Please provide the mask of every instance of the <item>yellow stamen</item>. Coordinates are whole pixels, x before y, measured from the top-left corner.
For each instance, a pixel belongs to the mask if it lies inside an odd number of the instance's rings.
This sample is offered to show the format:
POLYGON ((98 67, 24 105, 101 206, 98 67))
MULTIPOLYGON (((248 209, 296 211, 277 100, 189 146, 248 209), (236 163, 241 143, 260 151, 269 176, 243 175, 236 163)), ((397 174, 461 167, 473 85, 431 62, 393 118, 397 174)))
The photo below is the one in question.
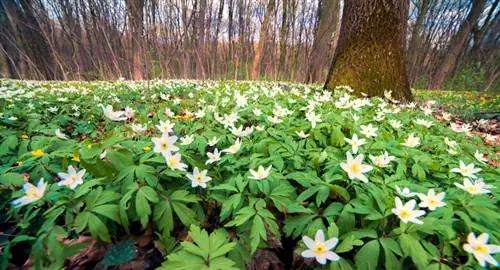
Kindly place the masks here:
POLYGON ((356 163, 354 163, 352 164, 350 169, 352 173, 359 173, 361 172, 361 168, 360 164, 356 163))
POLYGON ((317 243, 312 250, 314 253, 320 255, 326 253, 328 249, 327 248, 326 244, 321 242, 322 243, 317 243))
POLYGON ((480 244, 473 247, 473 249, 477 252, 483 254, 489 254, 489 250, 487 246, 483 244, 480 244))
POLYGON ((406 210, 402 210, 400 213, 400 215, 402 219, 406 219, 410 218, 410 212, 406 210))

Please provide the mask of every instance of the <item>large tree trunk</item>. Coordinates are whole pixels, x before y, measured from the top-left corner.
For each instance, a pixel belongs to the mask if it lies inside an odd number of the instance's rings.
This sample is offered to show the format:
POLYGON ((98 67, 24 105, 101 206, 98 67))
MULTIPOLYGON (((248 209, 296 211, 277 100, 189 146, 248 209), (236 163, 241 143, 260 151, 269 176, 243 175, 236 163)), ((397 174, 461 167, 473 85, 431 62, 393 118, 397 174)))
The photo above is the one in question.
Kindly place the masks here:
POLYGON ((143 24, 144 12, 145 0, 125 0, 128 16, 130 21, 131 33, 131 46, 132 68, 132 78, 135 80, 141 80, 143 77, 142 70, 143 72, 143 67, 142 54, 143 50, 142 46, 143 38, 143 24))
POLYGON ((475 0, 469 13, 466 19, 460 27, 459 31, 457 33, 452 39, 444 57, 433 74, 429 84, 429 89, 442 89, 443 84, 446 77, 456 66, 457 60, 461 53, 476 22, 483 11, 485 6, 486 0, 475 0))
POLYGON ((383 96, 384 90, 392 90, 394 99, 411 101, 412 97, 405 68, 405 40, 409 0, 380 0, 376 1, 366 0, 352 0, 345 1, 339 39, 336 50, 324 88, 333 90, 337 85, 351 85, 358 93, 363 92, 371 96, 383 96))
POLYGON ((307 82, 310 83, 319 81, 324 69, 323 69, 327 63, 327 52, 329 44, 332 40, 332 36, 336 29, 339 11, 339 0, 320 0, 317 13, 318 15, 318 25, 315 31, 313 47, 312 48, 309 63, 307 77, 307 82))
POLYGON ((195 46, 194 46, 196 58, 196 79, 205 79, 204 58, 204 49, 205 49, 204 45, 205 41, 204 42, 205 32, 205 19, 207 4, 207 0, 199 0, 199 8, 196 16, 196 20, 195 24, 194 31, 195 46))
POLYGON ((273 15, 275 7, 275 0, 269 0, 263 22, 261 26, 261 29, 259 38, 252 63, 251 74, 251 79, 256 80, 260 74, 260 67, 264 51, 264 47, 267 40, 270 17, 273 15))

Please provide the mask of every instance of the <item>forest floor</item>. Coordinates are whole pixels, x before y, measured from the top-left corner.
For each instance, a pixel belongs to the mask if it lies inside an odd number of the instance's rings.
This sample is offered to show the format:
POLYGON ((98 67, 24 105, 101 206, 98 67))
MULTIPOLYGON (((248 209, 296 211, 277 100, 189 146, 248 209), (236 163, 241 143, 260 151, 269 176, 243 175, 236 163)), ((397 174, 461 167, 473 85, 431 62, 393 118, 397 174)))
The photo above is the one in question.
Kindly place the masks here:
POLYGON ((306 247, 301 239, 322 230, 329 237, 338 237, 339 243, 335 250, 342 259, 332 263, 332 269, 360 269, 362 265, 400 265, 404 268, 426 268, 453 269, 474 263, 461 248, 471 228, 491 233, 493 241, 499 237, 497 197, 477 195, 473 200, 454 183, 465 180, 455 169, 469 163, 481 180, 497 189, 500 185, 499 153, 500 139, 500 95, 489 93, 416 90, 414 104, 394 104, 382 98, 361 99, 344 89, 332 94, 316 86, 267 82, 199 82, 195 81, 109 82, 37 82, 0 80, 0 249, 0 265, 15 269, 31 266, 76 269, 154 269, 161 265, 162 269, 201 269, 212 264, 225 265, 227 269, 309 269, 319 264, 300 256, 306 247), (404 224, 391 211, 400 195, 399 186, 426 193, 431 186, 446 193, 446 206, 422 218, 422 228, 404 224), (355 178, 341 164, 360 159, 367 174, 355 178), (386 255, 360 259, 371 248, 386 255), (447 250, 438 263, 433 259, 439 250, 447 250), (418 246, 418 253, 408 251, 407 246, 418 246), (353 146, 359 135, 361 145, 353 146))

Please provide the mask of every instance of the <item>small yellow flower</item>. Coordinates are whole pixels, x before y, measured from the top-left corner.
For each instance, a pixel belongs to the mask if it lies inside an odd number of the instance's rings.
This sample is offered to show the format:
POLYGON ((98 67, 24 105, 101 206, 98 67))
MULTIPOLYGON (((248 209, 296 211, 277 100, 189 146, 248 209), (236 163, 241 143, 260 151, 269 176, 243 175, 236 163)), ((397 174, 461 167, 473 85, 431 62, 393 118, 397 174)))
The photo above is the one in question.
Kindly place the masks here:
POLYGON ((25 134, 22 134, 20 137, 21 139, 26 140, 30 137, 29 136, 25 134))
POLYGON ((17 166, 20 166, 24 163, 22 161, 16 161, 17 166))
POLYGON ((92 148, 92 144, 88 144, 87 146, 89 150, 90 149, 92 148))
POLYGON ((41 149, 37 149, 32 151, 31 150, 31 154, 36 157, 40 157, 44 155, 45 154, 43 150, 41 149))
POLYGON ((80 159, 78 154, 76 152, 73 156, 72 160, 78 162, 80 162, 80 159))
POLYGON ((145 146, 144 145, 143 150, 147 152, 151 150, 151 147, 149 146, 145 146))
POLYGON ((92 114, 91 116, 90 114, 90 118, 93 119, 96 117, 92 114))

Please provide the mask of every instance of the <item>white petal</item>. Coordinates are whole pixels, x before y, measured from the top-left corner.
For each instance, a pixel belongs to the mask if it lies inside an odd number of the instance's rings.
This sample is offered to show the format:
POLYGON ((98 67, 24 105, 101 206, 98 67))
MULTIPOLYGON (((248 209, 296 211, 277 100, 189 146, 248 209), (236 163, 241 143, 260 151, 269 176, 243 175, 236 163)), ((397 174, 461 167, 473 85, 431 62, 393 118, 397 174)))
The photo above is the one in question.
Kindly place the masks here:
POLYGON ((330 239, 325 242, 326 245, 328 250, 332 249, 338 244, 339 240, 339 239, 335 237, 330 239))
POLYGON ((302 257, 307 258, 315 258, 316 256, 316 254, 311 250, 306 250, 302 252, 301 255, 302 257))
POLYGON ((324 234, 322 230, 321 229, 317 231, 315 237, 315 242, 324 242, 324 234))
POLYGON ((338 261, 340 258, 337 254, 331 251, 329 251, 325 253, 325 256, 328 260, 333 261, 338 261))
POLYGON ((309 237, 304 235, 302 238, 303 241, 307 247, 311 249, 314 248, 315 242, 314 244, 314 240, 313 240, 309 237))

